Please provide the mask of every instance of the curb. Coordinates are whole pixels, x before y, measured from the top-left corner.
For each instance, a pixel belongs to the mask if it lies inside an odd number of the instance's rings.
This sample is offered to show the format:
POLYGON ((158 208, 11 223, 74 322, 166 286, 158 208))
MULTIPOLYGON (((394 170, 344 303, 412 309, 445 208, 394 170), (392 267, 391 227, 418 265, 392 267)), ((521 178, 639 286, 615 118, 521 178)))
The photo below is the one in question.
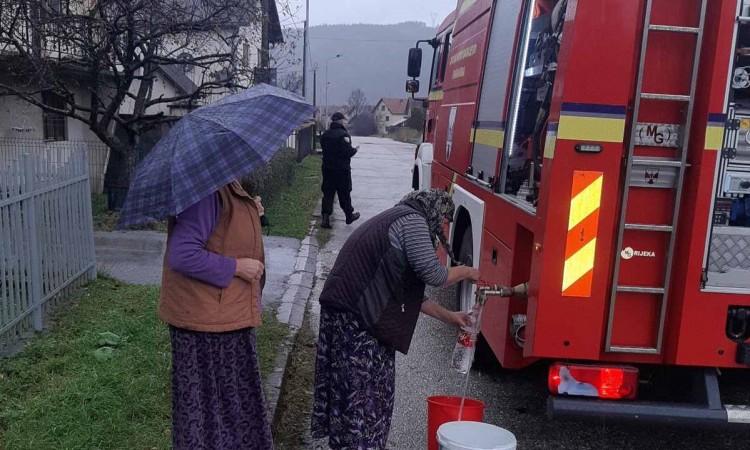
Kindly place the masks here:
POLYGON ((264 384, 264 390, 267 401, 267 410, 270 423, 274 423, 283 381, 297 334, 303 323, 309 299, 314 286, 319 249, 317 241, 314 236, 316 229, 316 221, 312 221, 308 235, 302 242, 295 265, 295 270, 289 278, 287 287, 277 311, 277 320, 289 326, 289 332, 280 345, 274 364, 274 368, 267 378, 264 384))

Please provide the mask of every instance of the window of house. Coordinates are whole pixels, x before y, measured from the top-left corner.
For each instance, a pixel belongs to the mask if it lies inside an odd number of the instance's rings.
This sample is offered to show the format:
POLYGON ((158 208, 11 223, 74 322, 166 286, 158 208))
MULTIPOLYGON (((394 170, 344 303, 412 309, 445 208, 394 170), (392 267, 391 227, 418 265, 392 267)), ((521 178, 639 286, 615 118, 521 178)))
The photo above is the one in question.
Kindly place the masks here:
POLYGON ((245 67, 249 66, 250 64, 250 45, 246 42, 244 43, 243 44, 243 51, 242 62, 245 67))
MULTIPOLYGON (((45 140, 56 141, 62 141, 67 140, 67 119, 65 115, 58 113, 44 110, 43 115, 43 136, 45 140)), ((42 94, 42 103, 53 108, 62 109, 66 109, 66 102, 62 97, 50 91, 44 91, 42 94)))
POLYGON ((385 121, 390 121, 390 116, 385 116, 385 121))
POLYGON ((192 64, 193 58, 190 53, 184 52, 177 58, 181 61, 183 61, 182 68, 183 72, 187 75, 191 75, 194 69, 194 65, 192 64))
POLYGON ((57 13, 61 13, 62 12, 64 7, 63 2, 62 0, 47 0, 45 1, 47 8, 47 10, 51 12, 57 13))

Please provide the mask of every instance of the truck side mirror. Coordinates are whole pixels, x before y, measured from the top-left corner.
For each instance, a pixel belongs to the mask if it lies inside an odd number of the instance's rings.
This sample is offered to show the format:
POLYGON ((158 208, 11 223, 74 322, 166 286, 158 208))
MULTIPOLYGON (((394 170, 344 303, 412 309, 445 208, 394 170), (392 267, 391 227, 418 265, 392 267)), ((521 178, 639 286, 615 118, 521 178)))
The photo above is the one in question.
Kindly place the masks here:
POLYGON ((406 92, 410 94, 416 94, 419 92, 420 88, 420 84, 419 80, 414 79, 412 80, 407 80, 406 83, 406 92))
POLYGON ((408 65, 408 76, 411 78, 417 78, 421 75, 422 57, 422 48, 412 48, 409 50, 408 65))

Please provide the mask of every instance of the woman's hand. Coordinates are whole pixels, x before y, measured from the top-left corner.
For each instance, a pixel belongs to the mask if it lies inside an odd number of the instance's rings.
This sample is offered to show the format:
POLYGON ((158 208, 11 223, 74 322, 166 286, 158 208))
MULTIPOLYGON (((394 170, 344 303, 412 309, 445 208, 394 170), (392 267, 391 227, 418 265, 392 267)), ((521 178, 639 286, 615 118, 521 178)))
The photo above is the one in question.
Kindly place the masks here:
POLYGON ((478 269, 472 267, 464 266, 466 269, 464 280, 479 281, 480 277, 480 273, 478 269))
POLYGON ((471 318, 469 313, 461 311, 457 311, 455 312, 451 312, 451 320, 452 324, 459 328, 469 328, 473 326, 471 318))
POLYGON ((262 203, 262 199, 259 195, 253 198, 254 201, 259 214, 259 216, 263 216, 265 214, 265 210, 263 205, 262 203))
POLYGON ((469 314, 461 311, 451 311, 431 300, 424 300, 421 308, 421 312, 439 320, 449 325, 453 325, 459 328, 472 326, 471 320, 469 314))
POLYGON ((465 280, 470 280, 474 282, 479 281, 480 277, 480 273, 479 270, 469 266, 454 266, 449 269, 448 276, 446 283, 443 287, 449 287, 455 285, 455 284, 465 280))
POLYGON ((259 281, 262 278, 265 268, 263 263, 257 260, 249 258, 241 258, 237 259, 235 275, 240 278, 251 283, 259 281))

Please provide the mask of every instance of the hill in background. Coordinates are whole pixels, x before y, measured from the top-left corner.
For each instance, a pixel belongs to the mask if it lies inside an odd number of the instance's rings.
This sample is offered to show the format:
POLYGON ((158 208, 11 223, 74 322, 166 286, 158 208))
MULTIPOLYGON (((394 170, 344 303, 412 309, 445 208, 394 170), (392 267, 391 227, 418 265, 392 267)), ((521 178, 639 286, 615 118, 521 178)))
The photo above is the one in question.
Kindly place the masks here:
MULTIPOLYGON (((369 104, 373 105, 382 97, 404 98, 408 50, 419 40, 434 37, 435 29, 419 22, 406 22, 393 25, 371 25, 365 24, 343 25, 323 25, 310 28, 310 71, 308 75, 308 92, 312 92, 312 67, 318 65, 317 89, 319 105, 325 105, 326 61, 338 54, 343 54, 342 58, 329 60, 328 67, 329 88, 328 99, 329 104, 346 104, 351 91, 359 88, 365 92, 369 104)), ((274 56, 277 62, 279 82, 283 85, 285 80, 302 75, 302 31, 297 29, 289 29, 285 31, 286 44, 276 49, 274 56)), ((426 96, 432 58, 432 48, 423 44, 422 90, 419 96, 426 96)))

